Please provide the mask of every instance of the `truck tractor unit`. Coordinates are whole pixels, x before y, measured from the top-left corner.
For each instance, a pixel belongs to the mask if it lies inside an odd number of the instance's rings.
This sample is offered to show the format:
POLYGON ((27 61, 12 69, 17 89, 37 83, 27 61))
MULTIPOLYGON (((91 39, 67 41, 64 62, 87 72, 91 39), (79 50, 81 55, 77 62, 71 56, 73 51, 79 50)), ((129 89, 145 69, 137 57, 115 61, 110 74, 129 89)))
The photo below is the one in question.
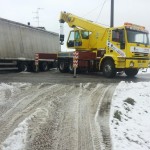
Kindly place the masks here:
POLYGON ((61 51, 61 47, 59 43, 59 35, 58 33, 50 32, 47 31, 42 28, 38 28, 27 25, 12 21, 1 18, 0 19, 0 68, 13 67, 18 67, 19 71, 28 71, 26 70, 32 71, 36 71, 37 67, 41 71, 47 71, 51 66, 52 68, 57 60, 57 53, 61 51))
POLYGON ((124 25, 119 27, 114 27, 110 28, 104 27, 98 24, 72 14, 71 13, 61 12, 60 17, 60 42, 62 45, 64 41, 63 26, 65 22, 74 30, 70 31, 67 41, 67 47, 74 50, 77 54, 76 58, 73 56, 73 52, 63 53, 58 53, 58 60, 59 70, 62 72, 72 72, 74 68, 73 67, 73 63, 75 58, 78 65, 75 66, 78 71, 99 72, 103 72, 104 76, 108 78, 115 77, 117 72, 124 72, 127 76, 131 77, 135 76, 138 72, 140 68, 146 68, 150 67, 150 55, 149 34, 145 27, 137 25, 130 23, 124 23, 124 25))

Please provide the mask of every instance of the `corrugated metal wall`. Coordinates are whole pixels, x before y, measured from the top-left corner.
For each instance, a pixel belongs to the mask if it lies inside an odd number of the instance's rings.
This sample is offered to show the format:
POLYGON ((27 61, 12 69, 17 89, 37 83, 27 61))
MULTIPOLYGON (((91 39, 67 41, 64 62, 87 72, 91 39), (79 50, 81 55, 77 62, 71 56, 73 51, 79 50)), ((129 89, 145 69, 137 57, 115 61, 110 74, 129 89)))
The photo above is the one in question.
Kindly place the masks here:
POLYGON ((7 20, 0 18, 0 59, 7 58, 18 58, 33 59, 35 53, 55 53, 59 52, 61 48, 60 49, 59 38, 59 34, 42 30, 25 25, 15 22, 7 20))

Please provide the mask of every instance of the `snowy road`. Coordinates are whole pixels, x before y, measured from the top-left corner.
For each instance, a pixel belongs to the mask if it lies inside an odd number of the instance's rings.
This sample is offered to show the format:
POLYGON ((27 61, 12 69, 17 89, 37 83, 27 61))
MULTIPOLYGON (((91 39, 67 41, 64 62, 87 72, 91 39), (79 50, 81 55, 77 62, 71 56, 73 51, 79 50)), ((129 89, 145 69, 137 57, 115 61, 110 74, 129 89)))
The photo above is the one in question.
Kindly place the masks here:
MULTIPOLYGON (((111 130, 115 130, 114 134, 113 141, 109 140, 111 135, 109 127, 110 125, 109 121, 113 119, 113 112, 110 117, 110 110, 112 97, 115 89, 119 82, 123 81, 127 83, 138 82, 149 82, 150 78, 149 74, 139 74, 136 78, 132 79, 127 78, 124 76, 118 76, 114 79, 107 79, 98 74, 86 75, 80 75, 75 79, 69 74, 61 74, 56 70, 48 72, 35 74, 33 73, 5 73, 0 74, 0 146, 0 150, 66 150, 110 150, 113 144, 117 146, 119 142, 121 147, 123 147, 120 141, 119 128, 117 133, 115 128, 111 130)), ((122 142, 131 146, 132 145, 131 141, 122 142)), ((120 104, 122 100, 120 100, 113 106, 120 104)), ((138 87, 136 93, 141 92, 138 87)), ((145 110, 144 105, 143 107, 145 112, 149 112, 149 110, 145 110)), ((144 87, 150 87, 143 83, 144 87)), ((144 136, 145 132, 146 131, 142 131, 144 136)), ((125 93, 122 98, 123 101, 125 93)))
POLYGON ((0 130, 0 137, 1 149, 6 150, 22 150, 20 149, 29 150, 96 150, 101 150, 105 149, 107 144, 107 149, 111 148, 111 143, 109 137, 109 133, 101 132, 101 126, 103 129, 105 125, 104 131, 109 131, 109 115, 104 116, 99 114, 105 113, 101 106, 107 107, 109 108, 113 92, 115 89, 116 84, 111 84, 107 86, 103 84, 97 84, 91 83, 66 85, 58 84, 32 84, 14 83, 4 84, 4 83, 0 85, 1 89, 0 110, 0 128, 4 130, 0 130), (108 143, 102 141, 105 139, 103 138, 108 139, 108 143), (103 99, 107 99, 107 103, 103 103, 103 99))

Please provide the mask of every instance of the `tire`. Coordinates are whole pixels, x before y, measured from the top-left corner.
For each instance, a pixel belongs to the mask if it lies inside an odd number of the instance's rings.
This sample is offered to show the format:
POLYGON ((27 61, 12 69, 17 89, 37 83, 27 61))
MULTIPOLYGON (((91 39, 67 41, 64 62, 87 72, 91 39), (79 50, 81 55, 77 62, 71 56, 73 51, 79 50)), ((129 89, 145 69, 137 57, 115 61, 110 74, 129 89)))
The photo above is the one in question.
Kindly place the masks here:
POLYGON ((68 69, 65 63, 65 61, 61 61, 60 63, 59 61, 59 65, 58 68, 59 66, 59 71, 63 73, 69 72, 68 71, 68 69))
POLYGON ((49 70, 49 66, 47 62, 41 62, 39 66, 40 71, 41 71, 45 72, 49 70))
POLYGON ((104 76, 108 78, 112 78, 116 76, 116 72, 115 65, 113 61, 109 59, 110 60, 105 60, 103 66, 103 72, 104 76))
POLYGON ((49 68, 58 68, 58 62, 56 61, 54 61, 52 65, 53 66, 49 68))
POLYGON ((28 71, 28 64, 25 62, 19 62, 18 65, 18 71, 20 72, 24 72, 28 71))
POLYGON ((73 62, 69 62, 69 68, 68 68, 70 73, 74 73, 73 62))
POLYGON ((132 68, 130 69, 125 69, 125 74, 129 77, 133 77, 138 74, 139 69, 132 68))

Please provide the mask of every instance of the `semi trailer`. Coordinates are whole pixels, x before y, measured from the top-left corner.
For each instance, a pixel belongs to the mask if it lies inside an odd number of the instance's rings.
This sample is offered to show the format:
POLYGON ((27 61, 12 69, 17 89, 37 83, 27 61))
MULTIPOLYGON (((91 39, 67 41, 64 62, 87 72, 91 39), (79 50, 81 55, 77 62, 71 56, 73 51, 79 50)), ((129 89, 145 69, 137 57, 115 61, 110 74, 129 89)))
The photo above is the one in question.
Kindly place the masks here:
POLYGON ((36 71, 38 67, 40 71, 47 71, 51 66, 52 68, 57 60, 57 53, 61 51, 61 48, 59 42, 59 34, 54 32, 47 31, 42 28, 38 28, 12 21, 6 19, 0 18, 0 68, 7 67, 17 67, 19 71, 36 71))
POLYGON ((115 77, 117 72, 124 72, 127 76, 131 77, 135 76, 140 68, 146 68, 150 67, 150 53, 149 34, 145 27, 138 25, 130 23, 126 23, 119 27, 112 27, 108 28, 101 25, 67 12, 61 12, 59 21, 60 23, 60 42, 62 45, 64 41, 63 26, 65 22, 74 30, 70 31, 66 44, 69 49, 75 49, 75 56, 73 56, 73 52, 65 53, 58 53, 58 60, 59 70, 62 72, 72 72, 74 68, 80 71, 85 71, 103 72, 104 76, 110 78, 115 77))

